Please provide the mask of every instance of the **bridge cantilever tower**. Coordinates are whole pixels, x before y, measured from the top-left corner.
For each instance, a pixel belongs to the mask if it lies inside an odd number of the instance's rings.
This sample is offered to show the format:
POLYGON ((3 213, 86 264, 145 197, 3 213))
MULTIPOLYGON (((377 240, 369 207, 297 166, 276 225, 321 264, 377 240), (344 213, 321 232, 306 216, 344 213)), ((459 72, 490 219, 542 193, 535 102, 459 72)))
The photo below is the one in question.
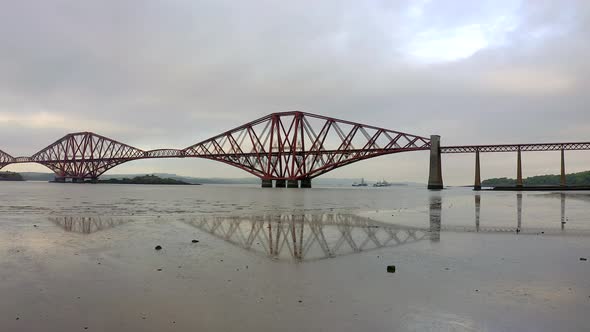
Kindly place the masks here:
POLYGON ((145 154, 143 150, 121 143, 106 137, 89 132, 80 132, 67 135, 30 157, 28 161, 35 162, 44 165, 56 173, 56 182, 63 182, 68 178, 75 182, 79 182, 89 179, 95 182, 102 173, 120 164, 130 160, 142 158, 145 154))
POLYGON ((335 169, 365 159, 387 154, 430 149, 430 142, 428 138, 391 130, 303 112, 284 112, 271 114, 186 148, 184 155, 205 158, 220 161, 242 169, 262 179, 262 187, 271 187, 274 179, 276 187, 298 187, 300 182, 302 187, 311 187, 311 179, 335 169))
POLYGON ((0 169, 7 165, 15 162, 15 158, 1 150, 0 151, 0 169))

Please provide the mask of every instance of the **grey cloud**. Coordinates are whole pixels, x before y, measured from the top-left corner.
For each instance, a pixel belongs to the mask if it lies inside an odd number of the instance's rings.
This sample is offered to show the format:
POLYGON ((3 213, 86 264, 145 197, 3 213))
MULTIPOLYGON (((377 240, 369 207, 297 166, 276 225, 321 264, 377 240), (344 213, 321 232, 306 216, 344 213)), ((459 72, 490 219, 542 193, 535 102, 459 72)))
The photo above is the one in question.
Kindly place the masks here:
MULTIPOLYGON (((141 147, 185 146, 270 112, 297 109, 421 134, 440 133, 447 144, 586 139, 578 134, 584 124, 590 124, 587 89, 590 70, 586 60, 590 55, 590 7, 585 1, 525 1, 515 6, 514 2, 430 1, 363 2, 355 1, 288 2, 266 1, 245 2, 225 1, 104 1, 88 2, 58 0, 52 1, 15 1, 3 4, 0 20, 0 114, 20 114, 23 119, 44 112, 65 118, 64 125, 42 128, 0 121, 0 149, 18 154, 34 151, 69 131, 94 130, 141 147), (453 61, 426 64, 408 59, 406 47, 422 31, 442 31, 497 20, 502 14, 514 17, 513 27, 502 32, 502 43, 492 44, 469 57, 453 61), (90 128, 76 128, 81 123, 90 128)), ((414 178, 423 177, 423 171, 416 171, 414 178)))

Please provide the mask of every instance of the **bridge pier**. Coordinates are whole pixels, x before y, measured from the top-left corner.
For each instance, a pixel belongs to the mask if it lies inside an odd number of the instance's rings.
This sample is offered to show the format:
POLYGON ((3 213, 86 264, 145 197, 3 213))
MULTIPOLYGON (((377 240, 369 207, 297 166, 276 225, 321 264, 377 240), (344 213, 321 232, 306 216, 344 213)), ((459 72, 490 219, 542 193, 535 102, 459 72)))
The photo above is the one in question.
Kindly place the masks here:
POLYGON ((561 165, 560 182, 560 186, 565 187, 566 185, 566 180, 565 165, 564 150, 562 146, 561 153, 561 165))
POLYGON ((480 160, 479 149, 476 149, 475 156, 475 175, 474 186, 474 190, 481 190, 481 186, 480 167, 480 160))
POLYGON ((521 152, 520 146, 519 145, 517 152, 517 178, 516 187, 523 187, 522 171, 521 152))
POLYGON ((312 183, 311 178, 306 178, 301 180, 301 188, 312 188, 312 183))
POLYGON ((57 175, 54 179, 54 182, 61 183, 65 183, 65 179, 66 181, 65 177, 57 177, 57 175))
POLYGON ((272 188, 272 180, 270 179, 262 179, 261 182, 261 187, 264 188, 272 188))
POLYGON ((287 180, 287 188, 299 188, 299 184, 298 180, 287 180))
POLYGON ((443 189, 443 185, 441 161, 440 135, 430 135, 430 142, 431 143, 430 150, 430 165, 429 172, 428 189, 443 189))
POLYGON ((275 187, 278 188, 285 188, 286 186, 286 180, 282 179, 279 179, 275 180, 275 187))

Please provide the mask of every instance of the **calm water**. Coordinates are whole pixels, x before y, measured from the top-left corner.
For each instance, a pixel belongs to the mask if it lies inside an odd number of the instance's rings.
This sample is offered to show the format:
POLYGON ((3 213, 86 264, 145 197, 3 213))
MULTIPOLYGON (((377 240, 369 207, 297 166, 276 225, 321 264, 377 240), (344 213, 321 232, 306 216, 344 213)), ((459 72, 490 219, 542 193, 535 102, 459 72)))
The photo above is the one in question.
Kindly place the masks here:
POLYGON ((476 192, 461 187, 432 193, 420 187, 358 188, 268 189, 245 186, 167 186, 24 183, 0 183, 0 293, 0 331, 120 330, 125 331, 200 330, 373 331, 522 331, 589 330, 590 324, 585 317, 590 310, 590 264, 579 257, 590 257, 590 193, 476 192), (386 265, 396 265, 396 274, 386 273, 386 265))

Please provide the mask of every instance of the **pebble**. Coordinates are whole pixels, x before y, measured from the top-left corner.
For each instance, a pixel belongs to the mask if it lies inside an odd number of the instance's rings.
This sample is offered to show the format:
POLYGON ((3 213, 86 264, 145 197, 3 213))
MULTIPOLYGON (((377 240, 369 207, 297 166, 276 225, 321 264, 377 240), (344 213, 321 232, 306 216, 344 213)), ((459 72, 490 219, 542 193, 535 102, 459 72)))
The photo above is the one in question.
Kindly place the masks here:
POLYGON ((387 268, 387 272, 390 273, 395 273, 396 271, 396 266, 394 265, 388 265, 387 268))
POLYGON ((157 271, 162 271, 162 269, 160 268, 158 268, 157 271))
POLYGON ((197 243, 200 241, 195 239, 194 239, 193 238, 192 243, 197 243))
POLYGON ((587 258, 581 257, 578 259, 581 261, 587 261, 587 258))
POLYGON ((155 250, 160 250, 163 248, 159 245, 158 244, 155 248, 155 250))

